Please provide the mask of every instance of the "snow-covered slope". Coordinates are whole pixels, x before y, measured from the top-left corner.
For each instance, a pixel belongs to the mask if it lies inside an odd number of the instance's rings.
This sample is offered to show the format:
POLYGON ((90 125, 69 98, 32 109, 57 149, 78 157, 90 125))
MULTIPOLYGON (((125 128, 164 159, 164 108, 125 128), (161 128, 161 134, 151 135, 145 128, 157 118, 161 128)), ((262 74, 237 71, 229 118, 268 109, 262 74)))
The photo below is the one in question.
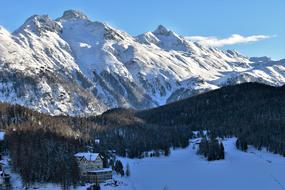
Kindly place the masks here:
POLYGON ((46 16, 33 16, 18 30, 13 34, 11 34, 1 27, 0 32, 0 100, 4 102, 15 103, 31 107, 39 111, 55 114, 67 113, 76 115, 83 113, 94 113, 107 109, 94 95, 90 93, 86 86, 90 83, 80 70, 75 62, 68 44, 59 36, 60 26, 46 16))
POLYGON ((230 138, 223 141, 225 149, 225 160, 221 160, 210 162, 196 154, 197 149, 196 140, 192 139, 190 146, 185 149, 181 149, 173 150, 169 157, 134 159, 120 158, 123 162, 124 168, 129 163, 130 171, 130 177, 116 177, 120 185, 117 187, 102 185, 102 190, 142 190, 146 189, 151 190, 187 190, 191 189, 200 190, 256 190, 279 190, 284 189, 285 183, 285 158, 279 155, 275 155, 264 150, 259 151, 251 147, 246 153, 236 149, 235 144, 236 138, 230 138))
POLYGON ((190 41, 160 25, 155 31, 145 33, 134 37, 125 32, 115 29, 104 23, 91 21, 87 16, 77 11, 69 10, 64 13, 62 17, 54 20, 45 15, 41 16, 36 15, 31 17, 17 30, 12 34, 0 27, 0 101, 24 105, 39 111, 54 114, 84 115, 101 113, 107 109, 117 107, 129 107, 137 109, 150 108, 224 86, 225 85, 251 81, 258 81, 272 85, 283 85, 285 81, 285 60, 278 61, 262 58, 250 59, 234 51, 223 51, 215 48, 203 46, 195 42, 190 41))
MULTIPOLYGON (((192 139, 190 146, 185 149, 177 149, 172 151, 169 157, 152 157, 141 159, 118 158, 123 162, 124 168, 129 164, 130 172, 130 177, 121 177, 114 174, 113 177, 117 182, 118 186, 112 186, 112 181, 101 185, 101 190, 187 190, 191 189, 200 190, 267 190, 282 190, 285 186, 285 158, 279 155, 275 155, 264 150, 259 151, 250 146, 246 153, 236 149, 235 144, 236 138, 230 138, 223 141, 225 149, 225 160, 213 161, 209 162, 202 157, 196 154, 197 148, 196 143, 198 139, 192 139)), ((34 184, 28 189, 51 190, 60 190, 60 186, 53 184, 34 184)), ((23 187, 20 176, 12 172, 13 189, 20 189, 23 187)), ((85 190, 87 186, 78 186, 73 190, 85 190)), ((4 168, 8 171, 9 168, 4 168)))

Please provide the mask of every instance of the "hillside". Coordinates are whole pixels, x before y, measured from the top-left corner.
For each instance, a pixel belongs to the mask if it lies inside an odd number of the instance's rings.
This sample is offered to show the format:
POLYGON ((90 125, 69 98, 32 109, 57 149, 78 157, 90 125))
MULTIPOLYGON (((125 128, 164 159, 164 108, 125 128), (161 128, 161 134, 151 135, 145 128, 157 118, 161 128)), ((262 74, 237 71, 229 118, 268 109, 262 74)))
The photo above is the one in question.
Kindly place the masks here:
POLYGON ((107 112, 100 117, 108 120, 108 118, 129 118, 126 124, 122 120, 112 125, 128 124, 132 120, 135 125, 151 126, 160 128, 163 127, 162 133, 166 130, 170 129, 189 130, 210 130, 214 136, 235 136, 246 139, 248 143, 253 145, 258 148, 267 147, 269 151, 285 155, 284 140, 285 128, 284 129, 285 115, 284 103, 285 91, 284 87, 274 87, 256 83, 247 83, 239 85, 229 86, 180 101, 156 108, 148 110, 130 112, 122 110, 107 112))
POLYGON ((204 129, 209 130, 216 136, 235 136, 246 139, 248 143, 253 145, 258 148, 266 147, 269 151, 285 155, 285 146, 284 141, 285 129, 284 125, 285 119, 284 99, 285 95, 285 90, 284 86, 278 88, 255 83, 245 83, 247 84, 225 87, 220 89, 171 104, 150 110, 139 112, 138 116, 146 122, 163 126, 187 126, 193 130, 199 130, 204 129))

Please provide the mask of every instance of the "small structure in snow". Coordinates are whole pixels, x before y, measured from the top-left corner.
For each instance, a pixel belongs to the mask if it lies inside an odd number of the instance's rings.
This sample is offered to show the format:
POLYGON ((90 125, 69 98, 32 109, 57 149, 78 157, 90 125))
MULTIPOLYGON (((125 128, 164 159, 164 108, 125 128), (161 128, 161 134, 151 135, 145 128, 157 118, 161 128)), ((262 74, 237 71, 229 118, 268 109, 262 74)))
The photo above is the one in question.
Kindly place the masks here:
POLYGON ((5 132, 1 131, 0 132, 0 141, 3 141, 5 136, 5 132))
POLYGON ((74 155, 76 157, 80 170, 80 177, 82 181, 89 183, 101 183, 106 181, 107 180, 112 179, 112 169, 103 167, 103 158, 99 153, 81 152, 74 155))
POLYGON ((95 139, 95 144, 100 144, 100 139, 95 139))

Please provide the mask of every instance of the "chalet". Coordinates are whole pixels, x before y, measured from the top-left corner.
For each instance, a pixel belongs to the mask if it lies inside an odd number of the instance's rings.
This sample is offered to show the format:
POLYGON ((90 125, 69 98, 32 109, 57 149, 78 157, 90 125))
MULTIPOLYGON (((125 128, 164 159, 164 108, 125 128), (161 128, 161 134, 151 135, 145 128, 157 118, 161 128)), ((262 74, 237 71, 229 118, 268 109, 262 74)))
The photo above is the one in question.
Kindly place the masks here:
POLYGON ((103 160, 102 156, 98 153, 82 152, 81 152, 74 155, 76 157, 80 170, 80 177, 82 181, 89 183, 101 183, 106 181, 107 180, 112 179, 112 169, 110 168, 104 168, 103 165, 103 160))

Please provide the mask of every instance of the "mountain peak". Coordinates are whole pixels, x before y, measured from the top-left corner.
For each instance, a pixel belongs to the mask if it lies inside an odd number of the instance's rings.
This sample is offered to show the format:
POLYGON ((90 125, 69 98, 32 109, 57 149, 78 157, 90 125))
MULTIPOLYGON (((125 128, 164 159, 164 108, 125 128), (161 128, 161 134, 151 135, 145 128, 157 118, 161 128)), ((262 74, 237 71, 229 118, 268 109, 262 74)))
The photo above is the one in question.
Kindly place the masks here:
POLYGON ((265 56, 261 57, 252 57, 251 56, 250 61, 257 63, 268 62, 272 61, 271 58, 267 57, 268 56, 265 56))
POLYGON ((163 35, 169 34, 169 32, 172 32, 165 27, 166 26, 160 25, 159 25, 155 31, 152 33, 156 34, 163 35))
POLYGON ((30 17, 25 21, 24 25, 28 25, 34 23, 34 22, 45 23, 50 21, 52 19, 47 15, 34 15, 30 17))
POLYGON ((0 26, 0 33, 9 33, 7 29, 1 25, 0 26))
POLYGON ((45 31, 54 31, 59 32, 61 29, 60 25, 55 21, 51 19, 48 15, 34 15, 32 16, 26 20, 26 22, 16 31, 13 33, 18 33, 23 31, 24 30, 29 30, 35 33, 39 34, 45 31))
POLYGON ((81 19, 82 20, 88 20, 88 18, 83 12, 75 10, 68 10, 66 11, 65 11, 63 15, 60 19, 69 20, 81 19))

